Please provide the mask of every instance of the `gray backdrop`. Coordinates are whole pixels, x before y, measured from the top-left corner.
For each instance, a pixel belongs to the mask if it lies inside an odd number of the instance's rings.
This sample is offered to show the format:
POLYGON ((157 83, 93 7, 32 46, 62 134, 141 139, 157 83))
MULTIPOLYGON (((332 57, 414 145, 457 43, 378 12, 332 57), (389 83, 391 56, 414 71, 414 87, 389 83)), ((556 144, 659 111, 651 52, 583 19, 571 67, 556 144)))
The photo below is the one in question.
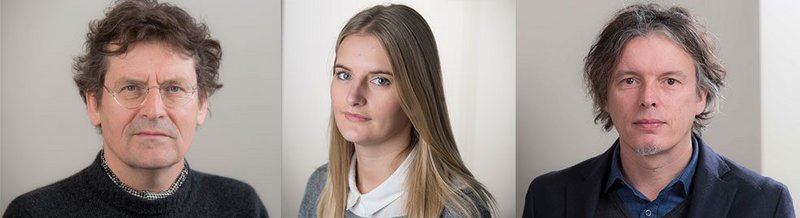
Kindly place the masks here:
MULTIPOLYGON (((90 164, 101 147, 101 137, 89 122, 84 105, 71 78, 73 57, 80 54, 90 20, 101 18, 112 1, 37 1, 5 0, 0 3, 1 14, 1 85, 0 121, 0 211, 4 211, 11 200, 21 194, 70 176, 90 164)), ((208 25, 214 38, 220 40, 223 50, 220 80, 225 86, 210 98, 210 116, 199 129, 187 159, 194 169, 246 181, 255 188, 272 216, 280 217, 281 167, 281 5, 279 0, 205 1, 180 1, 176 3, 194 17, 208 25)))
MULTIPOLYGON (((528 186, 534 177, 548 172, 565 168, 606 151, 616 138, 616 132, 606 133, 601 130, 601 126, 593 123, 592 104, 583 85, 582 74, 583 58, 605 23, 611 19, 614 12, 635 1, 580 1, 536 0, 538 1, 517 1, 517 139, 516 156, 517 214, 521 215, 525 196, 528 186)), ((703 137, 715 151, 757 172, 761 170, 761 145, 759 57, 758 1, 741 1, 709 0, 705 1, 658 1, 668 5, 681 5, 698 17, 718 39, 719 56, 728 70, 727 87, 722 91, 726 98, 721 107, 722 112, 714 117, 703 137)))

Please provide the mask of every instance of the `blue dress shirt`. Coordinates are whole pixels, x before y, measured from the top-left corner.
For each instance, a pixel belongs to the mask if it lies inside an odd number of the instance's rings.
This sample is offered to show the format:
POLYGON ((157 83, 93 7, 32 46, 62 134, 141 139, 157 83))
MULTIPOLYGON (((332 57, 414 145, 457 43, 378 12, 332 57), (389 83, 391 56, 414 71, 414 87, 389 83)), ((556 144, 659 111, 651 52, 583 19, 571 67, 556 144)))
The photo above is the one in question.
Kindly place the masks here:
POLYGON ((697 165, 698 153, 698 143, 694 135, 692 135, 692 156, 688 165, 679 176, 671 181, 658 195, 654 201, 650 201, 640 192, 633 187, 626 181, 620 168, 619 151, 619 139, 615 144, 616 148, 613 153, 611 169, 605 188, 606 193, 616 190, 620 200, 631 216, 643 218, 663 217, 680 204, 689 196, 692 182, 697 165))

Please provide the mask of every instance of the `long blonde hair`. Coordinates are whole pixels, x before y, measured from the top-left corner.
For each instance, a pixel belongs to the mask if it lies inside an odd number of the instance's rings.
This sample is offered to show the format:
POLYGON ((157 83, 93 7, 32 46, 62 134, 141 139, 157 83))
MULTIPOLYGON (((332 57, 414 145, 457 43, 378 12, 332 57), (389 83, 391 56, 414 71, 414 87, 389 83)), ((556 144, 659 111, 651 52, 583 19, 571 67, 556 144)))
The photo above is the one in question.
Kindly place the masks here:
MULTIPOLYGON (((337 40, 336 51, 346 37, 354 34, 365 33, 374 36, 381 42, 389 57, 402 110, 408 117, 412 125, 411 146, 415 146, 415 158, 412 162, 405 182, 407 189, 406 213, 408 217, 439 217, 446 206, 454 215, 461 217, 471 217, 483 213, 494 214, 494 199, 481 183, 477 181, 463 163, 459 153, 452 133, 442 85, 440 65, 437 48, 432 31, 422 16, 413 9, 404 5, 378 5, 363 11, 351 18, 342 30, 337 40)), ((327 180, 317 203, 317 216, 322 217, 344 217, 348 190, 348 177, 350 161, 355 151, 353 143, 346 140, 339 131, 332 114, 330 124, 330 148, 327 180)))

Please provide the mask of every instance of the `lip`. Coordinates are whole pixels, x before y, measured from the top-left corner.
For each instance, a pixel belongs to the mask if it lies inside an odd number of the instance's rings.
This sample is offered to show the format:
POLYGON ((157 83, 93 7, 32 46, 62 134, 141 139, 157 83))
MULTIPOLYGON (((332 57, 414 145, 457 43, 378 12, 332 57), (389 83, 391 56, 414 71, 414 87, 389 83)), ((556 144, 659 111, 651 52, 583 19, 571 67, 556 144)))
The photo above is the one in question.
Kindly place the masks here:
POLYGON ((666 122, 661 120, 655 119, 639 119, 641 120, 636 120, 633 124, 640 127, 641 128, 645 129, 650 130, 656 129, 666 124, 666 122))
POLYGON ((349 112, 344 112, 344 117, 348 120, 352 122, 363 122, 371 120, 372 119, 368 117, 360 114, 349 112))
POLYGON ((135 136, 150 137, 170 137, 171 139, 171 136, 163 132, 157 131, 139 131, 134 134, 135 136))

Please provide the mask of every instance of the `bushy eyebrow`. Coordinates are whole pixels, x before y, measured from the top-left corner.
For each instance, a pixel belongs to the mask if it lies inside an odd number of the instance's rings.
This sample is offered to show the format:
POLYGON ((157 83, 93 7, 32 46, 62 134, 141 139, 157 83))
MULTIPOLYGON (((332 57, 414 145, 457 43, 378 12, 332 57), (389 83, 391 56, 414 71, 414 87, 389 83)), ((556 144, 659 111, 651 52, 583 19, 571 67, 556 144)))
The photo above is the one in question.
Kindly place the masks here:
POLYGON ((139 80, 127 77, 123 77, 123 78, 113 83, 114 86, 118 86, 124 84, 125 84, 144 85, 146 82, 139 80))
MULTIPOLYGON (((119 80, 112 85, 117 86, 118 86, 122 84, 132 84, 142 86, 147 86, 145 85, 147 82, 136 79, 135 79, 128 77, 123 77, 123 78, 119 80)), ((169 79, 159 83, 159 87, 160 86, 167 84, 188 84, 185 80, 181 79, 169 79)))
POLYGON ((170 85, 175 84, 185 84, 189 85, 187 84, 189 83, 182 79, 168 79, 170 80, 166 80, 159 84, 161 85, 170 84, 170 85))

